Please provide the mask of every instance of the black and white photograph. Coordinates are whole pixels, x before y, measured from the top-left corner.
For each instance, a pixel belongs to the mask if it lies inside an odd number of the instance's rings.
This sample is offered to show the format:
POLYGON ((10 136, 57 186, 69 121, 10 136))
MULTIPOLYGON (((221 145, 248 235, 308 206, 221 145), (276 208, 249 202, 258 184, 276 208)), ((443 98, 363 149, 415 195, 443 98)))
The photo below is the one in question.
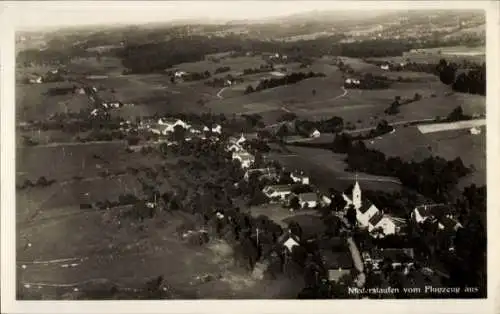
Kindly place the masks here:
POLYGON ((14 231, 11 293, 17 301, 286 300, 488 299, 493 297, 488 270, 487 198, 495 197, 492 186, 487 194, 487 137, 492 136, 486 113, 494 103, 487 103, 487 72, 499 71, 489 65, 487 4, 466 8, 446 4, 405 6, 368 0, 348 8, 340 1, 205 1, 129 2, 42 1, 8 3, 17 12, 13 28, 12 104, 2 103, 2 113, 11 106, 12 118, 10 138, 13 159, 8 168, 14 177, 0 185, 13 193, 8 209, 14 231))

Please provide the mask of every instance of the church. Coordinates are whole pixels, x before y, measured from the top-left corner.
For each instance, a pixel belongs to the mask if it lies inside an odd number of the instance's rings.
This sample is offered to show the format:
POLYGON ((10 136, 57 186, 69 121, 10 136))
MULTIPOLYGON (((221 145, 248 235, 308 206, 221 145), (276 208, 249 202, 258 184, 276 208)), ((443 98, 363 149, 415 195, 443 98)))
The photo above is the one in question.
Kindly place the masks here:
POLYGON ((344 209, 347 210, 352 204, 356 210, 356 215, 358 227, 366 229, 375 237, 383 237, 390 234, 397 234, 405 223, 404 219, 393 217, 384 213, 384 212, 378 209, 376 205, 367 200, 362 200, 362 192, 358 180, 356 180, 351 195, 342 194, 342 196, 347 203, 344 209))

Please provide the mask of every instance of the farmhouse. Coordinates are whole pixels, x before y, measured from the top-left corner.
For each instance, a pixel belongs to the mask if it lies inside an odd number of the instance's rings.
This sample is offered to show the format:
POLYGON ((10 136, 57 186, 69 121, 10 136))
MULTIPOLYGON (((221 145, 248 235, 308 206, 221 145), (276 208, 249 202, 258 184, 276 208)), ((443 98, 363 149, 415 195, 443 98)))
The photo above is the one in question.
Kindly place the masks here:
POLYGON ((231 144, 228 144, 226 147, 226 151, 235 152, 243 151, 244 149, 239 145, 235 143, 231 144))
POLYGON ((174 73, 174 77, 177 78, 181 78, 185 76, 186 74, 187 76, 187 73, 183 71, 177 71, 174 73))
POLYGON ((232 159, 235 160, 239 160, 240 163, 242 168, 245 169, 250 167, 255 161, 255 157, 246 151, 244 150, 240 150, 242 151, 234 152, 233 151, 232 159))
POLYGON ((470 129, 470 134, 474 135, 478 135, 481 134, 481 129, 477 127, 474 127, 470 129))
POLYGON ((454 232, 463 227, 461 223, 451 214, 451 210, 448 206, 440 204, 434 205, 423 205, 416 207, 413 211, 411 215, 412 219, 414 219, 416 223, 421 224, 428 220, 432 223, 437 224, 438 229, 443 231, 450 232, 454 232))
POLYGON ((333 238, 326 241, 320 241, 318 244, 320 251, 321 260, 324 268, 327 272, 329 281, 338 282, 343 277, 350 274, 354 267, 354 263, 352 259, 352 256, 345 242, 338 238, 333 238))
POLYGON ((290 178, 294 181, 292 182, 304 184, 306 185, 309 184, 309 177, 302 172, 297 172, 295 171, 290 173, 290 178))
POLYGON ((176 126, 180 126, 185 129, 189 129, 190 125, 187 123, 179 119, 173 119, 169 118, 163 119, 165 118, 161 118, 157 121, 159 125, 164 126, 164 128, 162 132, 164 134, 169 133, 174 131, 176 126))
POLYGON ((315 208, 318 204, 318 197, 316 193, 311 193, 313 192, 309 193, 304 193, 298 194, 298 198, 300 207, 303 208, 315 208))
POLYGON ((369 221, 368 226, 368 231, 371 232, 372 236, 377 237, 383 237, 387 235, 396 234, 400 232, 402 228, 405 224, 405 220, 400 218, 393 217, 385 214, 380 211, 372 217, 369 221))
POLYGON ((262 191, 267 197, 271 199, 276 198, 285 199, 285 197, 292 193, 292 185, 270 185, 265 187, 262 191))
POLYGON ((28 82, 31 84, 39 84, 43 83, 43 79, 42 76, 36 75, 31 75, 29 76, 28 77, 28 82))
POLYGON ((259 180, 263 179, 264 178, 271 179, 275 179, 279 176, 275 168, 270 168, 269 167, 265 168, 249 169, 245 172, 244 178, 247 182, 252 174, 256 174, 259 175, 259 180))
POLYGON ((222 129, 221 125, 217 124, 211 128, 211 132, 214 133, 222 134, 220 133, 222 133, 222 129))
POLYGON ((321 134, 320 133, 317 129, 313 129, 309 134, 309 137, 314 138, 320 137, 321 134))
POLYGON ((411 214, 411 216, 415 221, 417 223, 422 223, 428 219, 433 220, 437 219, 444 216, 450 212, 450 208, 443 204, 433 204, 431 205, 421 205, 416 207, 411 214))
POLYGON ((246 142, 246 139, 244 135, 242 133, 241 136, 239 138, 231 137, 230 137, 228 141, 229 141, 230 144, 234 144, 241 145, 245 142, 246 142))
POLYGON ((371 266, 372 270, 377 271, 382 269, 384 261, 389 261, 392 267, 396 269, 400 269, 402 268, 406 270, 414 265, 414 252, 412 248, 383 248, 379 249, 376 249, 370 252, 367 251, 362 253, 363 263, 364 261, 365 266, 371 266))
POLYGON ((278 238, 278 244, 283 247, 286 251, 286 252, 291 253, 293 249, 293 247, 300 246, 300 238, 291 232, 291 230, 287 230, 289 231, 284 233, 278 238))

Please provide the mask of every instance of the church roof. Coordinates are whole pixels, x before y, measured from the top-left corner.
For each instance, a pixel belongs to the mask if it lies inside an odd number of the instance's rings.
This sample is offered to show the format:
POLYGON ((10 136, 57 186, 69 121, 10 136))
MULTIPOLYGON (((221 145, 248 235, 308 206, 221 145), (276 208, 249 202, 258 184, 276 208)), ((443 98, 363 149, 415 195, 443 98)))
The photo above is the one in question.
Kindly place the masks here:
POLYGON ((374 204, 372 203, 368 200, 367 200, 363 202, 361 207, 359 209, 360 212, 364 214, 365 213, 367 212, 369 208, 374 204))
POLYGON ((372 226, 376 226, 384 217, 383 213, 381 212, 379 212, 376 214, 371 218, 370 218, 369 222, 372 226))

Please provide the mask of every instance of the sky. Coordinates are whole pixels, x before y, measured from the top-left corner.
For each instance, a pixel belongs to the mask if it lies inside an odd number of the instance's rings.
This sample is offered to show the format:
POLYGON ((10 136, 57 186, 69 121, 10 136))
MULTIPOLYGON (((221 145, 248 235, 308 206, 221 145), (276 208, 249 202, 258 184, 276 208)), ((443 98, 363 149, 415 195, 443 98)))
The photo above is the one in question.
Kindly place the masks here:
MULTIPOLYGON (((386 9, 407 9, 411 6, 420 8, 432 6, 444 8, 457 8, 457 3, 450 1, 433 1, 429 2, 415 1, 390 1, 385 4, 375 1, 316 1, 228 1, 152 1, 148 2, 126 1, 46 1, 7 2, 3 4, 8 8, 4 15, 10 17, 17 29, 32 29, 62 26, 79 26, 99 24, 140 24, 152 22, 163 22, 180 19, 205 19, 224 20, 257 19, 272 17, 283 16, 316 10, 325 11, 359 8, 366 12, 380 11, 386 9)), ((458 6, 467 6, 467 2, 459 2, 458 6)), ((358 11, 355 15, 363 14, 358 11)))

